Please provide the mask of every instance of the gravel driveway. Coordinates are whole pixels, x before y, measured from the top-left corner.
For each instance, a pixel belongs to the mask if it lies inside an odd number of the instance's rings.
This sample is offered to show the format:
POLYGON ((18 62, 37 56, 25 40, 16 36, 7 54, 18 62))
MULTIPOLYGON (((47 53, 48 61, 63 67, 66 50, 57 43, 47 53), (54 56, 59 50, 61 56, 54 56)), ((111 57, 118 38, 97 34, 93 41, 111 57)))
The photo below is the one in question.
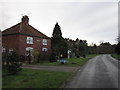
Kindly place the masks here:
POLYGON ((22 68, 34 69, 45 70, 53 71, 57 71, 70 72, 74 72, 78 70, 80 68, 78 67, 71 67, 65 66, 67 67, 63 66, 47 66, 33 65, 22 65, 22 68))

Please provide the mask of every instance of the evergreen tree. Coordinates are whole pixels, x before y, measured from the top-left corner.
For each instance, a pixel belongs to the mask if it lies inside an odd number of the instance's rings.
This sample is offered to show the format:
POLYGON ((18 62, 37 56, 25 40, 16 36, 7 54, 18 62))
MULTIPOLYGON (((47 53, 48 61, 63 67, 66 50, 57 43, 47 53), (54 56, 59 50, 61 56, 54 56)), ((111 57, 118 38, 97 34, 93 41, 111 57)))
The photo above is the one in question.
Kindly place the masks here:
POLYGON ((54 34, 52 34, 54 38, 62 38, 62 34, 60 26, 58 24, 58 22, 57 22, 54 28, 53 33, 54 34))
POLYGON ((66 57, 67 57, 67 49, 68 51, 67 47, 67 43, 63 37, 62 38, 62 34, 60 26, 58 25, 58 21, 55 25, 54 29, 53 30, 52 39, 51 37, 52 51, 52 55, 50 56, 52 56, 51 60, 55 61, 59 58, 57 57, 60 57, 61 54, 63 58, 66 57), (53 55, 54 55, 54 56, 53 57, 53 55))

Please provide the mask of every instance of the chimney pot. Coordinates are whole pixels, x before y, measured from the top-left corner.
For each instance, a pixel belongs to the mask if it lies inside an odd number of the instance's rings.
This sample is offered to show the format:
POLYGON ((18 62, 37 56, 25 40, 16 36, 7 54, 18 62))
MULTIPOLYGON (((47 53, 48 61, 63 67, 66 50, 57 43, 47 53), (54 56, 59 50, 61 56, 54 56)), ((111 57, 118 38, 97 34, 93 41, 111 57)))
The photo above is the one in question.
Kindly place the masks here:
POLYGON ((27 15, 24 15, 22 18, 22 23, 26 25, 28 25, 29 21, 29 19, 27 15))

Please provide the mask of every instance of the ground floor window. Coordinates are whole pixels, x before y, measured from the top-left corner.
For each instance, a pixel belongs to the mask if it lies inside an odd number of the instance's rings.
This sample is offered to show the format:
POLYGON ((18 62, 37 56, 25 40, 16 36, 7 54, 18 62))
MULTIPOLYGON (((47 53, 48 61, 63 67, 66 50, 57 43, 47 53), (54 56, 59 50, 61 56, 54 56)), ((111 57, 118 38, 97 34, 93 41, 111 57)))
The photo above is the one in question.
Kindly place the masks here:
POLYGON ((30 56, 31 55, 31 51, 34 49, 31 47, 27 47, 26 50, 26 56, 30 56))
POLYGON ((2 50, 2 52, 6 52, 6 48, 3 47, 2 50))
POLYGON ((9 53, 10 53, 15 50, 11 49, 13 48, 9 49, 9 53))
POLYGON ((46 48, 42 48, 43 53, 44 52, 47 52, 48 49, 46 48))

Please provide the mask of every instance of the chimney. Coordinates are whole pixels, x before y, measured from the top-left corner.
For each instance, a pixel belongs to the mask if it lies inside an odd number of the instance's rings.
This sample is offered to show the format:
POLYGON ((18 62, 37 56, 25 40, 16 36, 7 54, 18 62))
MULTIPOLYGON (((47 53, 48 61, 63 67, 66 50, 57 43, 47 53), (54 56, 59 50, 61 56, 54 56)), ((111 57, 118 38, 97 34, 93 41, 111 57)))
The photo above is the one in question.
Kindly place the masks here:
POLYGON ((27 25, 29 24, 29 19, 27 15, 24 15, 22 18, 22 24, 27 25))

